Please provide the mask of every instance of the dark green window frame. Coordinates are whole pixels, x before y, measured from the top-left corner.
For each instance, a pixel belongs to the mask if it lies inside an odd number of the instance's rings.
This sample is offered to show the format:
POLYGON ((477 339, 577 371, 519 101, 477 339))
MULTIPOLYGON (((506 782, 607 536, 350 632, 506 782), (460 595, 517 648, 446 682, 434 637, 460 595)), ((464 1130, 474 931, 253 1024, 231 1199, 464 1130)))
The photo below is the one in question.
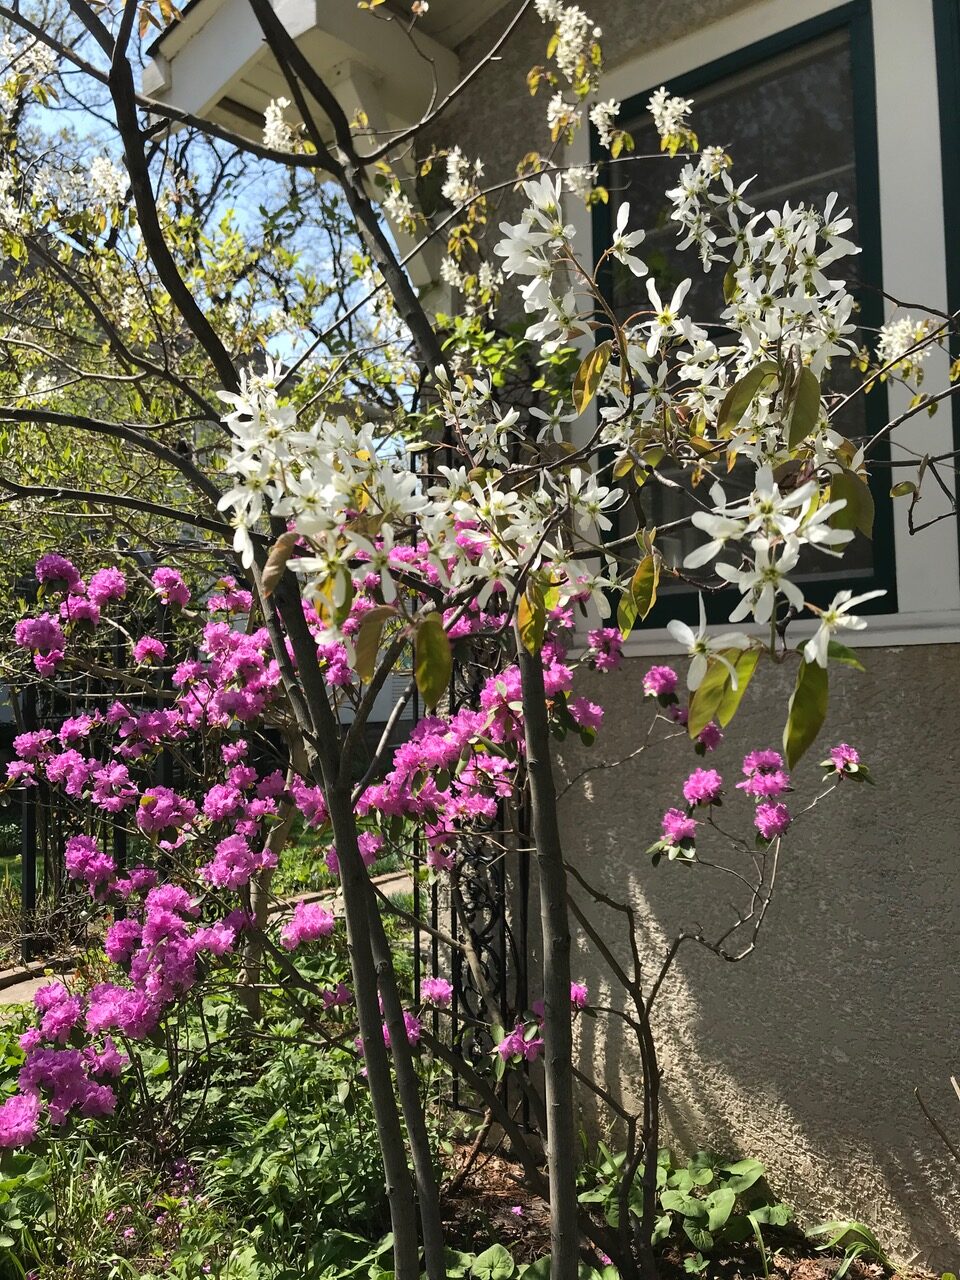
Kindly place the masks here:
MULTIPOLYGON (((853 0, 849 3, 705 64, 667 82, 671 93, 695 97, 698 90, 841 29, 848 30, 853 98, 858 230, 861 253, 857 260, 860 279, 867 287, 857 292, 861 325, 871 328, 883 323, 882 258, 873 31, 869 0, 853 0)), ((871 475, 870 483, 875 505, 872 573, 853 583, 857 593, 884 588, 886 595, 864 603, 859 612, 891 615, 897 612, 896 577, 892 502, 889 495, 889 469, 881 465, 871 475)), ((662 627, 671 617, 694 623, 699 613, 696 592, 676 593, 657 604, 642 626, 647 629, 662 627)), ((803 586, 806 597, 819 606, 828 605, 837 591, 847 585, 840 562, 836 573, 826 572, 803 586)), ((610 242, 615 199, 596 207, 592 229, 595 262, 610 242)), ((886 387, 879 384, 865 399, 866 427, 872 435, 888 422, 886 387)), ((705 594, 709 622, 724 622, 740 597, 734 588, 705 594)), ((621 119, 627 121, 642 114, 657 83, 628 99, 622 104, 621 119)), ((600 166, 600 182, 609 187, 612 183, 610 167, 591 126, 591 159, 600 166)), ((889 461, 889 447, 885 439, 873 455, 879 463, 889 461)), ((600 283, 609 290, 609 276, 602 269, 600 283)), ((957 284, 960 289, 960 259, 957 284)))
MULTIPOLYGON (((960 128, 960 0, 934 0, 934 26, 939 108, 947 297, 947 309, 952 313, 960 309, 960 169, 957 139, 960 128)), ((950 400, 952 420, 953 448, 960 451, 960 402, 956 396, 950 400)), ((960 359, 960 337, 952 337, 950 344, 951 359, 960 359)), ((960 521, 958 521, 958 539, 960 539, 960 521)))

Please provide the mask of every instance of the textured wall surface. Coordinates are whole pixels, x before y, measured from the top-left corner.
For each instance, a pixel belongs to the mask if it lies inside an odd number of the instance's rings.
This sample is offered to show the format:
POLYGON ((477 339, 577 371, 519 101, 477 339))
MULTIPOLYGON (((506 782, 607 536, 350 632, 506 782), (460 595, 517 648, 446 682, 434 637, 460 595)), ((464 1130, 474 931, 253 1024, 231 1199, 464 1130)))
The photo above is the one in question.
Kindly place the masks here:
MULTIPOLYGON (((952 780, 953 728, 960 716, 960 651, 950 645, 866 651, 867 674, 846 670, 835 676, 829 719, 820 744, 798 768, 794 809, 809 798, 820 774, 815 765, 829 744, 843 739, 859 746, 874 768, 878 786, 846 784, 797 824, 787 840, 773 903, 753 956, 731 966, 692 943, 683 951, 660 1002, 655 1025, 664 1049, 666 1121, 676 1144, 758 1156, 767 1163, 773 1188, 801 1211, 805 1222, 833 1214, 872 1221, 907 1258, 920 1249, 932 1266, 960 1261, 960 1194, 957 1172, 917 1107, 915 1087, 955 1135, 960 1121, 948 1077, 958 1069, 956 1033, 960 986, 956 929, 960 916, 960 798, 952 780)), ((567 856, 609 896, 631 899, 641 914, 651 969, 679 929, 698 925, 714 936, 733 918, 727 903, 743 901, 736 880, 705 869, 663 863, 654 870, 644 850, 659 834, 659 814, 680 796, 681 781, 699 761, 682 738, 616 768, 593 770, 574 783, 562 801, 567 856)), ((611 677, 592 677, 587 692, 613 709, 593 750, 565 748, 560 759, 568 781, 588 765, 620 760, 642 740, 651 710, 642 700, 641 678, 649 663, 633 659, 611 677)), ((744 750, 777 744, 790 681, 785 671, 760 671, 721 749, 708 759, 733 785, 744 750)), ((599 1019, 581 1023, 581 1052, 608 1084, 631 1096, 638 1078, 637 1053, 618 1028, 599 1019)), ((737 792, 722 809, 723 826, 749 835, 751 806, 737 792)), ((596 997, 608 990, 602 959, 587 948, 577 966, 596 997)), ((625 961, 629 954, 616 914, 599 908, 604 933, 625 961)))

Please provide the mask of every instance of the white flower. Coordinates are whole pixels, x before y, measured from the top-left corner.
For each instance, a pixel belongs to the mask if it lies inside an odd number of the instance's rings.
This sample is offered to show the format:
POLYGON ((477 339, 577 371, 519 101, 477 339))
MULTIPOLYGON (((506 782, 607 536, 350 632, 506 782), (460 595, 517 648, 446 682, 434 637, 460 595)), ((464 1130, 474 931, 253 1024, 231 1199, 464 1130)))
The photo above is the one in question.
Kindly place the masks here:
POLYGON ((416 215, 414 206, 408 195, 397 186, 386 195, 382 202, 382 207, 389 218, 402 228, 406 228, 415 222, 416 215))
POLYGON ((625 265, 637 278, 647 274, 647 266, 641 259, 629 252, 644 240, 646 234, 642 229, 627 233, 626 229, 630 213, 629 204, 625 202, 619 206, 614 234, 609 252, 618 261, 625 265))
POLYGON ((796 566, 801 545, 793 539, 787 539, 778 560, 775 548, 768 539, 760 537, 753 540, 755 559, 754 567, 746 570, 738 569, 724 563, 717 563, 716 571, 719 576, 736 585, 743 594, 743 598, 730 615, 730 622, 739 622, 752 612, 758 623, 767 623, 773 615, 777 594, 782 593, 798 610, 804 607, 802 592, 785 576, 796 566))
POLYGON ((621 103, 613 98, 605 101, 598 102, 590 109, 589 118, 596 129, 598 134, 600 145, 605 148, 609 148, 611 143, 616 119, 620 113, 621 103))
POLYGON ((554 139, 578 126, 580 121, 580 112, 576 105, 565 102, 562 92, 558 91, 550 100, 547 110, 547 123, 554 139))
POLYGON ((820 616, 820 625, 818 630, 804 647, 804 657, 806 661, 826 668, 829 660, 829 645, 834 632, 842 627, 860 631, 868 625, 864 619, 850 614, 849 610, 865 601, 885 594, 884 590, 875 590, 854 597, 849 589, 839 591, 830 606, 823 611, 817 610, 815 606, 811 606, 820 616))
POLYGON ((647 356, 652 359, 657 351, 662 339, 681 333, 681 328, 678 318, 679 309, 692 283, 690 279, 683 280, 675 291, 669 305, 665 305, 661 299, 653 279, 647 280, 647 291, 655 313, 646 347, 647 356))
POLYGON ((675 137, 685 129, 685 117, 692 108, 692 101, 675 96, 670 96, 665 87, 661 87, 649 98, 648 107, 661 138, 675 137))
POLYGON ((668 622, 667 629, 672 639, 682 646, 692 660, 687 675, 687 687, 693 692, 700 686, 706 673, 709 658, 714 657, 726 667, 731 675, 733 688, 737 687, 736 673, 729 661, 719 650, 747 648, 750 642, 747 636, 741 632, 730 632, 711 638, 706 635, 706 613, 702 593, 699 597, 700 625, 696 633, 685 623, 676 619, 668 622))
POLYGON ((282 96, 269 102, 264 112, 263 145, 271 149, 281 151, 292 151, 294 147, 294 132, 292 127, 284 118, 283 112, 291 105, 290 100, 282 96))
POLYGON ((116 168, 106 156, 95 156, 89 166, 89 182, 96 196, 105 203, 112 206, 120 204, 130 184, 127 174, 116 168))
POLYGON ((581 199, 586 199, 592 190, 597 177, 597 166, 570 166, 562 175, 565 187, 575 196, 581 199))

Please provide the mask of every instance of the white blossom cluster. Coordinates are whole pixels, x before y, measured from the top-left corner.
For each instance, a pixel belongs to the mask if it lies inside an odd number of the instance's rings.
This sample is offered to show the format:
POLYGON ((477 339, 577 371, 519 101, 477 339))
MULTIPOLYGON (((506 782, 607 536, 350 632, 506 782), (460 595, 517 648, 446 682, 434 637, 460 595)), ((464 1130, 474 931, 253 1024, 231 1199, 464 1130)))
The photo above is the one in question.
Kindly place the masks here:
POLYGON ((483 174, 483 165, 480 159, 470 161, 462 152, 459 146, 455 146, 446 153, 446 177, 441 187, 442 196, 457 208, 467 204, 479 194, 478 180, 483 174))
POLYGON ((90 187, 97 198, 112 207, 120 204, 129 186, 129 180, 125 172, 119 169, 105 156, 95 156, 90 163, 88 174, 90 187))
POLYGON ((425 558, 454 598, 477 598, 483 606, 495 592, 532 567, 548 562, 565 598, 592 597, 604 616, 609 610, 605 594, 614 579, 589 570, 574 556, 570 528, 586 537, 610 527, 608 512, 622 497, 586 469, 536 470, 523 487, 505 484, 508 444, 520 414, 499 412, 488 383, 463 377, 451 383, 444 369, 435 371, 444 413, 464 466, 438 468, 437 482, 425 488, 399 451, 386 447, 373 426, 323 419, 301 427, 291 406, 280 403, 276 390, 280 369, 270 363, 264 375, 244 373, 239 393, 219 392, 231 410, 223 417, 233 439, 227 466, 235 485, 221 498, 219 509, 230 512, 235 531, 234 546, 247 566, 254 561, 253 535, 268 517, 278 518, 305 540, 302 552, 291 563, 303 579, 308 598, 343 597, 352 562, 360 556, 368 571, 379 572, 387 601, 397 596, 391 550, 402 542, 426 547, 425 558))
POLYGON ((416 210, 408 195, 403 191, 398 182, 396 183, 382 199, 382 206, 389 219, 405 231, 416 225, 416 210))
POLYGON ((0 39, 0 111, 7 115, 24 90, 36 84, 43 84, 52 74, 56 66, 56 54, 52 48, 38 40, 29 40, 20 47, 6 33, 0 39))
POLYGON ((568 81, 573 81, 581 64, 589 59, 590 46, 602 35, 601 30, 578 5, 567 4, 560 0, 535 0, 535 9, 542 21, 555 24, 557 45, 554 55, 558 68, 568 81))
POLYGON ((670 95, 666 88, 662 86, 653 93, 649 100, 648 107, 658 132, 662 139, 672 138, 682 134, 685 128, 686 118, 692 107, 692 100, 670 95))
POLYGON ((291 106, 290 100, 282 96, 268 102, 264 112, 264 127, 262 137, 264 146, 277 151, 293 151, 295 147, 295 134, 293 128, 284 117, 284 111, 291 106))
POLYGON ((597 132, 600 145, 605 148, 610 148, 617 118, 621 109, 621 105, 615 98, 594 103, 590 110, 589 117, 597 132))
POLYGON ((922 365, 932 351, 929 339, 933 326, 928 316, 918 320, 908 314, 886 321, 879 331, 876 352, 879 365, 919 384, 922 379, 922 365))
MULTIPOLYGON (((855 353, 852 295, 833 273, 839 260, 859 251, 845 236, 852 224, 831 195, 822 211, 802 205, 757 212, 743 198, 747 183, 734 186, 729 158, 715 146, 683 168, 679 186, 669 193, 682 247, 698 246, 704 270, 716 262, 726 263, 725 306, 718 316, 698 317, 689 311, 689 278, 667 293, 648 277, 648 303, 623 323, 600 382, 599 441, 630 459, 669 433, 671 424, 698 423, 699 438, 717 459, 754 465, 752 492, 743 500, 728 502, 719 483, 712 486, 710 506, 693 514, 692 523, 708 537, 686 560, 686 569, 705 568, 725 550, 737 553, 715 564, 715 573, 741 593, 730 620, 770 623, 779 600, 801 611, 804 595, 791 577, 805 545, 837 556, 854 535, 829 523, 846 502, 823 497, 832 476, 842 469, 836 455, 846 442, 831 427, 817 383, 805 410, 803 437, 813 468, 801 482, 778 486, 773 471, 792 457, 791 420, 800 373, 819 377, 837 355, 855 353), (751 374, 753 390, 735 413, 728 404, 722 433, 716 423, 731 387, 751 374), (707 320, 729 339, 712 338, 707 320)), ((501 224, 504 237, 496 247, 507 276, 517 277, 530 324, 525 335, 548 355, 562 344, 591 333, 599 306, 571 282, 575 275, 574 229, 564 218, 559 181, 543 178, 525 184, 526 206, 518 224, 501 224)), ((630 230, 630 210, 621 205, 607 253, 637 276, 647 275, 647 265, 636 251, 644 237, 643 229, 630 230)), ((650 106, 662 134, 685 129, 690 102, 659 92, 650 106)), ((904 327, 890 333, 889 351, 902 350, 908 336, 904 327)), ((686 454, 689 469, 707 470, 702 448, 686 454)), ((822 626, 854 625, 843 610, 822 626)), ((858 453, 842 464, 854 473, 862 462, 858 453)), ((826 661, 825 645, 817 643, 811 660, 826 661)))

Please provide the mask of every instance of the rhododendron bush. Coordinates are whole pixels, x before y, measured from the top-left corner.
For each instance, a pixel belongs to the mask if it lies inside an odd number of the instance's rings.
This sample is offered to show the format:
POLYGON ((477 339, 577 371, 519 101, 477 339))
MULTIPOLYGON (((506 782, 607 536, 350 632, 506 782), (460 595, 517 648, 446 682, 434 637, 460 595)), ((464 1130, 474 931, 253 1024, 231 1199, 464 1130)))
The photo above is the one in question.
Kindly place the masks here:
MULTIPOLYGON (((841 578, 854 535, 870 536, 870 471, 896 420, 872 437, 847 438, 831 378, 840 365, 861 367, 863 390, 893 377, 917 387, 924 352, 949 340, 951 323, 898 320, 876 338, 857 329, 850 218, 835 200, 758 211, 730 155, 695 138, 690 103, 661 90, 649 102, 664 154, 646 160, 664 189, 691 278, 669 287, 644 259, 644 231, 621 203, 599 261, 577 240, 570 203, 610 201, 599 168, 569 170, 551 153, 525 157, 513 214, 492 234, 481 164, 454 145, 437 154, 449 216, 432 228, 407 193, 396 139, 376 143, 342 112, 267 0, 249 3, 292 94, 269 105, 262 140, 247 140, 143 95, 134 72, 138 5, 112 12, 73 0, 63 30, 46 30, 0 6, 19 39, 21 72, 2 87, 12 103, 47 98, 67 71, 106 86, 117 122, 115 182, 99 164, 93 220, 68 165, 35 182, 15 145, 21 112, 7 113, 3 234, 30 290, 59 278, 82 315, 75 344, 50 355, 59 371, 81 362, 94 405, 108 361, 110 409, 78 410, 75 391, 5 385, 4 421, 122 445, 138 471, 102 490, 78 467, 68 485, 15 474, 9 449, 0 482, 20 513, 76 506, 113 537, 45 547, 10 635, 5 676, 16 695, 38 685, 57 714, 17 736, 6 791, 40 791, 66 814, 65 871, 87 898, 103 950, 93 981, 53 980, 38 992, 17 1093, 0 1105, 0 1146, 52 1141, 69 1126, 143 1108, 141 1055, 163 1045, 174 1064, 182 1015, 211 991, 234 990, 242 1034, 255 1035, 262 988, 280 989, 318 1044, 351 1045, 376 1118, 398 1278, 444 1275, 444 1226, 417 1068, 424 1059, 443 1061, 505 1133, 530 1185, 550 1200, 553 1276, 574 1277, 582 1239, 627 1274, 655 1275, 654 1242, 668 1231, 656 1200, 660 1074, 652 1014, 685 943, 739 961, 757 946, 783 858, 804 847, 804 814, 828 794, 871 779, 855 745, 829 748, 819 791, 793 792, 792 770, 821 733, 833 664, 860 665, 839 637, 867 625, 857 610, 881 593, 840 589, 828 605, 810 600, 808 566, 832 562, 841 578), (635 903, 599 891, 595 876, 566 856, 551 741, 601 742, 609 716, 626 717, 641 748, 670 752, 676 777, 645 840, 648 874, 736 877, 743 905, 714 929, 692 925, 658 955, 638 925, 635 903), (402 978, 371 869, 387 853, 457 902, 478 843, 502 850, 508 882, 528 849, 536 859, 543 991, 504 1018, 477 965, 462 912, 453 935, 419 920, 449 965, 412 988, 402 978), (244 237, 238 224, 169 215, 195 198, 206 168, 190 169, 186 137, 286 175, 293 186, 266 220, 264 281, 255 285, 257 251, 218 263, 244 237), (301 228, 317 172, 341 190, 355 245, 333 311, 297 240, 284 252, 276 228, 301 228), (578 1105, 586 1090, 626 1132, 617 1214, 577 1201, 578 1105), (630 1115, 575 1060, 574 1023, 586 1015, 620 1020, 637 1045, 643 1110, 630 1115), (625 645, 671 582, 699 595, 699 626, 673 618, 666 627, 680 660, 648 669, 639 706, 617 692, 625 645), (789 666, 795 687, 788 706, 767 708, 770 735, 737 761, 726 758, 723 735, 763 665, 789 666), (459 297, 456 320, 428 314, 396 251, 398 234, 447 233, 443 278, 459 297), (340 885, 336 901, 283 901, 273 883, 298 823, 340 885), (449 1036, 453 958, 459 951, 478 989, 484 1014, 464 1040, 449 1036), (615 314, 600 282, 612 263, 646 282, 647 301, 629 317, 615 314), (687 506, 668 529, 652 527, 637 497, 645 486, 670 488, 687 506), (346 938, 344 970, 321 989, 302 961, 346 938), (601 1004, 571 965, 574 936, 616 992, 601 1004), (146 142, 174 120, 181 127, 178 163, 158 164, 146 142), (525 315, 523 338, 489 339, 500 310, 525 315), (708 602, 723 588, 735 601, 720 628, 708 625, 708 602), (691 283, 713 273, 720 302, 706 315, 691 283), (385 722, 371 719, 396 673, 408 677, 385 722), (684 558, 668 555, 663 534, 682 529, 694 538, 684 558), (273 287, 290 303, 283 325, 263 317, 273 287), (605 706, 585 693, 588 669, 609 682, 605 706), (304 91, 330 118, 335 147, 310 115, 304 91), (131 567, 131 528, 153 554, 131 567), (524 1095, 534 1134, 518 1123, 513 1098, 524 1095), (374 205, 363 175, 377 172, 383 205, 374 205), (618 941, 601 921, 612 908, 623 926, 618 941), (414 728, 398 732, 416 699, 414 728)), ((530 88, 550 87, 547 132, 558 146, 589 118, 612 165, 635 158, 615 101, 600 100, 600 33, 578 5, 535 0, 548 34, 548 64, 531 72, 530 88)))

